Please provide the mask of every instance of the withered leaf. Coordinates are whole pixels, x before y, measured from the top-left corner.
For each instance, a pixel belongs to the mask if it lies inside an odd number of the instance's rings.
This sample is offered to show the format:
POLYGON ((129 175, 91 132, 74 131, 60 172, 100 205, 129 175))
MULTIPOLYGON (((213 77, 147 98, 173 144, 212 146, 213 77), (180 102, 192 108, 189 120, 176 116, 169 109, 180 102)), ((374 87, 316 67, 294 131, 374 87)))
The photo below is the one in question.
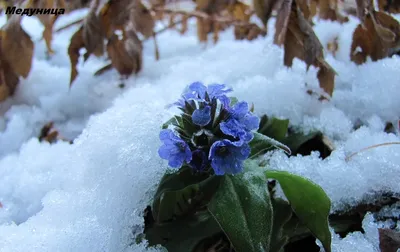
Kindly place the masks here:
POLYGON ((99 18, 96 14, 95 9, 91 9, 88 14, 83 21, 82 26, 82 36, 83 40, 86 50, 84 57, 84 62, 88 59, 91 54, 93 54, 98 57, 104 55, 104 36, 105 36, 101 22, 99 18))
MULTIPOLYGON (((4 54, 0 46, 0 102, 3 101, 14 94, 16 88, 19 82, 19 78, 14 72, 6 60, 4 59, 3 55, 4 54)), ((2 39, 2 36, 0 33, 0 43, 2 39)))
POLYGON ((134 1, 131 13, 131 19, 135 30, 140 33, 146 38, 153 36, 153 34, 155 23, 151 14, 149 10, 145 7, 141 1, 134 1))
POLYGON ((34 43, 32 41, 30 37, 23 29, 20 24, 21 16, 13 15, 4 26, 2 29, 2 38, 1 42, 2 58, 7 61, 12 71, 17 75, 26 78, 31 70, 34 47, 34 43))
POLYGON ((185 34, 188 30, 188 24, 189 16, 187 15, 183 15, 182 17, 182 21, 181 23, 182 25, 180 30, 180 34, 185 34))
POLYGON ((400 247, 400 233, 390 229, 384 229, 380 228, 378 229, 379 235, 379 243, 380 251, 383 252, 396 252, 400 247))
POLYGON ((317 5, 319 12, 319 17, 322 19, 334 21, 339 21, 340 23, 347 22, 348 18, 344 16, 341 15, 338 10, 338 0, 318 0, 318 4, 317 5))
POLYGON ((291 0, 284 0, 281 3, 279 11, 278 9, 278 14, 277 19, 275 24, 275 28, 274 43, 278 45, 282 45, 284 43, 286 35, 288 23, 289 23, 289 18, 291 14, 292 5, 293 1, 291 0))
POLYGON ((142 44, 137 35, 133 29, 127 29, 123 34, 121 39, 116 33, 112 35, 107 44, 107 51, 110 58, 112 66, 123 76, 128 76, 133 73, 137 73, 141 70, 142 66, 142 44))
POLYGON ((130 14, 132 6, 132 0, 108 0, 107 3, 102 6, 99 13, 103 28, 107 38, 113 35, 115 30, 122 30, 130 18, 130 14))
POLYGON ((275 5, 279 2, 282 2, 279 0, 253 0, 253 4, 256 15, 260 18, 264 25, 265 28, 266 26, 266 25, 270 17, 271 17, 272 11, 275 5))
POLYGON ((292 9, 290 13, 287 31, 284 41, 284 64, 290 67, 294 58, 296 57, 306 62, 307 68, 312 65, 319 68, 317 76, 321 88, 332 97, 334 86, 334 80, 336 73, 330 65, 325 60, 323 54, 323 48, 315 33, 314 33, 310 24, 304 17, 294 1, 292 4, 292 9))
POLYGON ((80 54, 80 49, 85 47, 85 44, 83 40, 83 27, 81 26, 74 34, 71 38, 69 47, 68 48, 68 54, 70 59, 71 69, 70 82, 70 86, 71 88, 73 82, 78 74, 77 68, 77 64, 79 60, 80 54))
POLYGON ((211 31, 212 25, 212 21, 209 19, 198 17, 197 20, 197 35, 200 42, 207 42, 208 33, 211 31))
POLYGON ((366 16, 363 24, 358 25, 353 34, 350 56, 351 60, 357 64, 364 64, 368 56, 374 61, 390 56, 399 52, 400 50, 400 25, 398 21, 389 15, 383 12, 370 11, 366 16))
POLYGON ((238 1, 236 0, 196 0, 196 10, 204 12, 208 14, 215 14, 220 12, 225 9, 230 5, 234 4, 238 1))
MULTIPOLYGON (((54 54, 51 43, 52 43, 53 33, 53 29, 55 22, 59 16, 60 15, 51 15, 39 14, 35 14, 35 15, 43 25, 44 26, 43 35, 42 35, 45 41, 46 46, 47 50, 47 53, 51 55, 54 54)), ((63 8, 65 5, 64 1, 58 0, 29 0, 27 5, 26 7, 37 9, 46 9, 63 8)))
POLYGON ((396 13, 400 13, 400 1, 396 0, 377 0, 378 4, 378 7, 380 11, 382 11, 395 14, 396 13))

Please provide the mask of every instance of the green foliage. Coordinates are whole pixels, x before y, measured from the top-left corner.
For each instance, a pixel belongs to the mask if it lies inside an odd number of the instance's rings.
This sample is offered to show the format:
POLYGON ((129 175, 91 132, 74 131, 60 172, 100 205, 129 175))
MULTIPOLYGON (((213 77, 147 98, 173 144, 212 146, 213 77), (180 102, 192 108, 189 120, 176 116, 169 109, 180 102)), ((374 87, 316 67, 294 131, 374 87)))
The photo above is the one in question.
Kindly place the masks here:
POLYGON ((231 176, 224 176, 219 189, 215 194, 208 206, 209 210, 220 225, 222 229, 232 244, 236 251, 260 252, 264 252, 270 251, 270 242, 272 230, 273 211, 267 186, 267 181, 262 172, 251 171, 240 175, 231 176))
POLYGON ((331 250, 331 234, 329 228, 328 218, 331 206, 331 201, 322 188, 311 181, 302 177, 283 171, 267 171, 266 173, 267 177, 278 180, 294 212, 301 222, 309 228, 316 238, 320 240, 324 247, 325 251, 330 252, 331 250))

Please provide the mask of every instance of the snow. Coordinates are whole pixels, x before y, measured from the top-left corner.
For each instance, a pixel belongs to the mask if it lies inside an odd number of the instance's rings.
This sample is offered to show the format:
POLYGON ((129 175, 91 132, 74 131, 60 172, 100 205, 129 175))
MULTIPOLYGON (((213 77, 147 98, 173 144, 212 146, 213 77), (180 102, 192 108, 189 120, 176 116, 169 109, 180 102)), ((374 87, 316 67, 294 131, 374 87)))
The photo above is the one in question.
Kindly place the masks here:
MULTIPOLYGON (((140 232, 143 221, 140 214, 152 196, 157 182, 168 166, 157 156, 159 127, 176 111, 166 111, 164 106, 176 100, 187 84, 196 81, 225 83, 234 89, 234 96, 255 104, 255 112, 290 119, 291 124, 306 132, 317 129, 332 139, 337 149, 323 161, 317 152, 305 157, 299 156, 288 158, 280 151, 270 155, 271 168, 295 173, 311 179, 323 187, 332 199, 334 212, 371 196, 373 192, 389 191, 400 193, 398 178, 400 170, 400 145, 380 147, 363 152, 346 161, 347 156, 373 144, 400 141, 398 135, 384 133, 382 129, 387 121, 397 122, 400 114, 400 100, 398 96, 398 68, 400 61, 399 56, 357 66, 349 60, 352 33, 358 23, 353 17, 348 24, 341 24, 316 20, 315 30, 324 46, 335 37, 339 37, 339 48, 335 58, 326 52, 327 61, 337 70, 336 88, 331 101, 322 103, 306 94, 307 87, 319 90, 315 68, 307 72, 303 62, 295 60, 291 70, 283 66, 283 50, 272 44, 272 35, 252 41, 234 41, 232 29, 222 33, 218 45, 208 44, 206 49, 197 43, 195 22, 190 23, 191 29, 183 37, 176 31, 164 32, 158 36, 161 58, 157 63, 154 58, 154 46, 152 40, 144 42, 144 71, 124 82, 125 88, 118 87, 121 82, 116 71, 112 70, 96 78, 92 74, 107 63, 104 59, 90 58, 85 64, 79 63, 79 75, 69 91, 70 66, 67 51, 69 39, 77 27, 72 27, 56 34, 53 43, 56 55, 46 60, 44 41, 40 40, 43 28, 35 17, 24 17, 23 26, 36 43, 32 72, 27 79, 21 82, 14 97, 0 104, 0 146, 0 201, 4 207, 0 209, 0 251, 61 251, 145 251, 144 245, 130 245, 133 241, 132 229, 140 232), (37 137, 42 126, 52 120, 62 136, 74 140, 74 144, 60 142, 52 145, 38 142, 37 137), (367 124, 354 132, 353 124, 358 118, 367 124)), ((354 233, 342 240, 333 234, 333 251, 377 251, 377 224, 368 214, 363 224, 369 230, 366 234, 354 233)), ((69 23, 85 15, 88 10, 81 10, 59 18, 56 27, 69 23)), ((269 31, 273 30, 274 21, 270 20, 269 31)), ((5 24, 5 15, 0 17, 0 23, 5 24)))

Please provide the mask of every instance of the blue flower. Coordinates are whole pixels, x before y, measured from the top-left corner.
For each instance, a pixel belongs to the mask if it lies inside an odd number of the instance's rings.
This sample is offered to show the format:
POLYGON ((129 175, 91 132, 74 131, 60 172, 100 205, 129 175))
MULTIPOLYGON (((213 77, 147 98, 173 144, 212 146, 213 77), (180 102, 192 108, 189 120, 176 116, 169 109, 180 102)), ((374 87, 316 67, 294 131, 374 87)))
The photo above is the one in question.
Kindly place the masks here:
POLYGON ((221 130, 224 134, 232 136, 241 140, 247 142, 251 141, 253 137, 251 130, 258 129, 260 120, 257 116, 253 115, 249 110, 248 102, 239 102, 232 107, 228 109, 228 117, 225 122, 221 122, 220 127, 221 130))
POLYGON ((216 175, 233 174, 240 173, 243 169, 243 162, 249 157, 251 150, 248 144, 241 141, 233 142, 229 140, 224 139, 224 140, 217 141, 211 146, 209 156, 209 160, 211 161, 211 165, 216 175))
POLYGON ((234 90, 226 87, 224 84, 213 84, 206 86, 200 82, 195 82, 190 84, 187 92, 183 94, 181 99, 171 105, 175 105, 179 107, 185 107, 185 101, 194 100, 201 102, 207 102, 215 98, 219 100, 225 107, 229 107, 230 99, 225 95, 230 92, 234 90), (207 95, 210 100, 206 101, 207 95))
POLYGON ((199 126, 206 126, 211 120, 211 107, 209 106, 205 106, 204 108, 195 110, 192 115, 192 119, 193 123, 199 126))
POLYGON ((192 159, 190 163, 189 164, 192 168, 198 171, 203 171, 206 166, 208 165, 208 161, 207 156, 205 152, 201 150, 194 150, 192 154, 192 159))
POLYGON ((173 130, 169 129, 165 129, 160 132, 160 139, 164 144, 159 148, 158 153, 161 158, 168 160, 168 165, 174 168, 180 168, 184 162, 190 162, 192 159, 192 154, 188 144, 176 135, 173 130))

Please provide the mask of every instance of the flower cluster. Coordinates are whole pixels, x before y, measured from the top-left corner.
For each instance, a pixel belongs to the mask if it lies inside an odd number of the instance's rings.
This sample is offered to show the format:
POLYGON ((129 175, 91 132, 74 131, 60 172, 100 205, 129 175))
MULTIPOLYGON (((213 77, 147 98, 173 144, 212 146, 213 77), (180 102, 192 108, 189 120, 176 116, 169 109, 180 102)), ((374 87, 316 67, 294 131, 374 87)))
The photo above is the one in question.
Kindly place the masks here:
POLYGON ((243 170, 243 161, 249 157, 251 151, 249 143, 253 138, 252 130, 258 129, 260 120, 250 112, 248 102, 238 102, 232 105, 230 99, 226 94, 232 91, 222 84, 213 84, 206 86, 198 81, 189 85, 188 89, 176 103, 172 104, 178 107, 183 113, 177 119, 174 129, 163 129, 160 134, 160 138, 163 143, 158 152, 161 158, 168 160, 169 167, 179 168, 186 164, 190 166, 197 171, 207 171, 212 169, 216 175, 231 174, 237 174, 243 170))

